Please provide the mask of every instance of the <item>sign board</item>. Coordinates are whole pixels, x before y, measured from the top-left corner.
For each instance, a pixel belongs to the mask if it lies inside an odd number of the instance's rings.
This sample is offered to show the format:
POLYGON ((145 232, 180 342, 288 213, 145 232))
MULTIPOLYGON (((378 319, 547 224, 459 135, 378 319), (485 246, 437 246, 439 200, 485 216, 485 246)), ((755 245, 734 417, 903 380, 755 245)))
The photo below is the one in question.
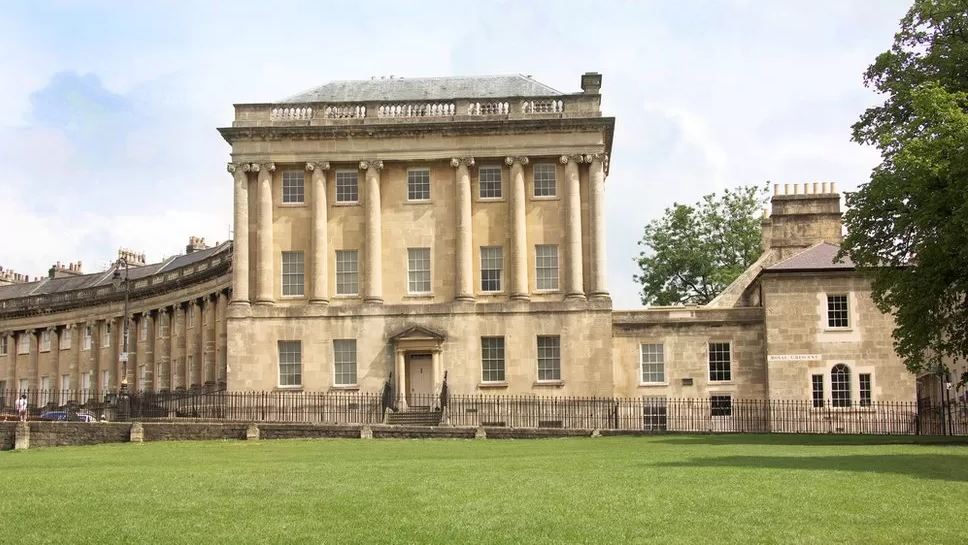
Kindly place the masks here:
POLYGON ((794 355, 768 355, 768 361, 772 362, 779 361, 820 361, 823 357, 819 354, 798 354, 794 355))
POLYGON ((122 363, 127 363, 128 361, 128 353, 126 352, 121 352, 119 355, 119 362, 122 363))

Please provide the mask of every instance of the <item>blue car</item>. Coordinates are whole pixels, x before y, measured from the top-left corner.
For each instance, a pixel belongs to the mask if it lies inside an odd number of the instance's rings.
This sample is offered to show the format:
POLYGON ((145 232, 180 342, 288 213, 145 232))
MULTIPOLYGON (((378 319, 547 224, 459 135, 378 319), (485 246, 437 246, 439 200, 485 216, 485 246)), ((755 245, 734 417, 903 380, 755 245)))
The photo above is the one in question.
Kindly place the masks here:
POLYGON ((69 413, 65 411, 48 411, 40 415, 41 420, 68 421, 91 422, 97 422, 97 419, 93 415, 86 413, 69 413))

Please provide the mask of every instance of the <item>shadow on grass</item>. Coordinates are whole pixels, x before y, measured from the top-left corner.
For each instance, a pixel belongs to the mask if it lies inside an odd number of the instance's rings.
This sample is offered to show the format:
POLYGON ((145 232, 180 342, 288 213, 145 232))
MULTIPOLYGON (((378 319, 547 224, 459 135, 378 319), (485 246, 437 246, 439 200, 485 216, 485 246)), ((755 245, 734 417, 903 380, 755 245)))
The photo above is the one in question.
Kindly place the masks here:
POLYGON ((671 434, 654 436, 656 442, 684 445, 783 445, 806 446, 895 445, 964 446, 968 446, 968 437, 958 436, 919 436, 905 435, 901 436, 883 435, 798 434, 748 434, 735 433, 731 434, 707 434, 687 435, 671 434))
POLYGON ((829 456, 784 457, 768 456, 732 456, 694 459, 690 461, 673 462, 653 464, 658 467, 697 468, 740 468, 842 471, 862 473, 890 473, 920 478, 961 482, 968 481, 968 465, 965 458, 955 456, 935 455, 863 455, 829 456))

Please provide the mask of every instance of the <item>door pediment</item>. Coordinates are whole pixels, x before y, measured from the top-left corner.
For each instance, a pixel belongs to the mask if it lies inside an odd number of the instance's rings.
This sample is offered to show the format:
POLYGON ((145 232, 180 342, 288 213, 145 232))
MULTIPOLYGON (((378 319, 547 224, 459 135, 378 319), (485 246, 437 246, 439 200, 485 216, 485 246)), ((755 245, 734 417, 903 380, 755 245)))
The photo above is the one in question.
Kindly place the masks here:
POLYGON ((443 333, 421 325, 413 325, 405 328, 390 337, 390 340, 396 342, 404 340, 433 340, 439 342, 443 341, 446 337, 443 333))

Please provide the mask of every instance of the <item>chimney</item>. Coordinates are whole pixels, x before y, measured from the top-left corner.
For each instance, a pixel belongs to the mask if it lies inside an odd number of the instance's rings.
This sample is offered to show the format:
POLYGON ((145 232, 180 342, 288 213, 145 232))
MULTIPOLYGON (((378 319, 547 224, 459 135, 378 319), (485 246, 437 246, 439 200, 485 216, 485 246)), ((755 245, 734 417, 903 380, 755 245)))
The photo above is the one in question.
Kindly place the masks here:
MULTIPOLYGON (((120 248, 118 251, 118 259, 124 259, 130 267, 145 266, 145 255, 143 252, 139 253, 125 248, 120 248)), ((81 265, 79 261, 77 265, 81 265)))
POLYGON ((840 195, 836 191, 836 184, 832 182, 821 183, 789 184, 774 184, 771 202, 772 212, 769 218, 763 220, 764 232, 764 244, 767 239, 766 233, 767 223, 769 230, 769 247, 774 250, 780 260, 787 258, 810 246, 822 242, 840 245, 842 241, 842 226, 840 202, 840 195))
POLYGON ((205 243, 204 237, 190 236, 189 243, 186 247, 186 254, 190 254, 196 251, 207 249, 208 247, 205 243))
POLYGON ((595 95, 600 94, 600 90, 602 81, 602 77, 600 73, 594 72, 585 72, 581 78, 581 87, 585 95, 586 94, 595 95))
POLYGON ((52 279, 56 278, 73 277, 82 275, 81 268, 81 262, 72 262, 64 264, 59 261, 49 268, 49 278, 52 279))
POLYGON ((2 267, 0 267, 0 286, 30 282, 30 280, 27 276, 2 267))

